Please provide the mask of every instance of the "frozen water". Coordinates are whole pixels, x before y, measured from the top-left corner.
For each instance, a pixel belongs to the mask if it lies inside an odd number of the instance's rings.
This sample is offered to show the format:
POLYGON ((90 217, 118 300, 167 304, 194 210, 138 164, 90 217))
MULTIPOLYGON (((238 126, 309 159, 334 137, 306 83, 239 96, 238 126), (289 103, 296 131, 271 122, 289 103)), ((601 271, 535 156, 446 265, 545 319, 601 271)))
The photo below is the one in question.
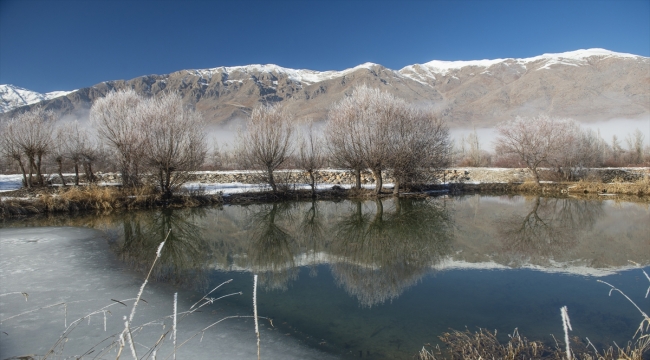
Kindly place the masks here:
MULTIPOLYGON (((106 306, 106 331, 104 331, 104 313, 100 312, 78 323, 69 335, 61 356, 80 355, 95 348, 94 357, 121 332, 124 326, 123 316, 128 316, 135 297, 143 281, 143 276, 128 270, 114 258, 101 231, 82 228, 62 227, 0 229, 0 359, 30 354, 43 355, 55 344, 68 325, 74 325, 74 321, 106 306), (29 293, 28 302, 19 292, 29 293), (111 299, 122 301, 126 306, 111 299)), ((252 318, 229 319, 205 331, 201 340, 200 330, 226 316, 240 315, 247 316, 252 315, 252 308, 243 308, 218 301, 178 321, 178 344, 199 333, 176 352, 180 359, 212 358, 216 356, 228 359, 252 359, 256 357, 256 340, 252 318)), ((146 302, 140 302, 132 327, 156 321, 135 334, 137 357, 142 357, 157 340, 171 328, 171 319, 162 317, 172 314, 174 292, 179 291, 178 302, 179 312, 187 309, 203 295, 160 283, 149 282, 142 297, 146 302)), ((264 359, 326 359, 332 357, 300 344, 297 340, 278 333, 265 322, 261 321, 261 354, 264 359)), ((171 342, 169 334, 156 354, 159 359, 171 354, 171 342)), ((212 296, 228 295, 228 284, 217 293, 212 296)), ((112 358, 117 354, 112 350, 105 357, 112 358)))

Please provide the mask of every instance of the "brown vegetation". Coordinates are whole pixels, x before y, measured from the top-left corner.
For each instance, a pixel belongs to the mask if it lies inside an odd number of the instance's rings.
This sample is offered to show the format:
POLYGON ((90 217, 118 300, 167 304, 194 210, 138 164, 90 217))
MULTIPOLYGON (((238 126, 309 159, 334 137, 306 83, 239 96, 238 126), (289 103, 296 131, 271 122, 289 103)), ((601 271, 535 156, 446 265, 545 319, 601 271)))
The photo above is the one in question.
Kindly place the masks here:
POLYGON ((96 186, 92 185, 81 187, 67 187, 43 189, 27 193, 35 198, 16 198, 8 197, 0 201, 0 215, 2 219, 20 216, 62 212, 93 211, 108 211, 112 210, 163 207, 193 207, 197 206, 223 203, 221 195, 206 195, 199 193, 188 193, 176 195, 171 198, 164 198, 155 188, 143 186, 127 189, 110 186, 96 186))
MULTIPOLYGON (((444 344, 446 349, 434 348, 423 348, 417 355, 418 360, 469 360, 488 359, 511 360, 537 359, 546 360, 567 360, 567 355, 558 347, 553 348, 539 341, 532 341, 520 335, 516 329, 513 334, 509 335, 509 340, 506 344, 499 342, 495 333, 481 328, 474 332, 468 330, 462 331, 452 330, 439 337, 444 344)), ((650 349, 650 340, 646 337, 629 342, 623 347, 613 346, 601 351, 594 349, 590 343, 584 342, 576 337, 572 337, 571 344, 572 359, 579 360, 616 360, 620 359, 633 360, 645 360, 644 356, 650 349)))

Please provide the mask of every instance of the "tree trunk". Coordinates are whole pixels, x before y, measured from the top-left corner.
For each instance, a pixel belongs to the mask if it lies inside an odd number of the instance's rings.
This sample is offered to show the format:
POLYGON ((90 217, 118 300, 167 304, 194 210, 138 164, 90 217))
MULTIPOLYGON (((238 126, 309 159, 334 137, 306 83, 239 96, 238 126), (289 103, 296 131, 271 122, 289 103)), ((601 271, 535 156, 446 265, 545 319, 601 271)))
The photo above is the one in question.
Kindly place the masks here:
POLYGON ((158 173, 159 178, 159 182, 161 194, 165 194, 165 187, 163 171, 162 169, 159 169, 159 175, 158 173))
POLYGON ((167 198, 171 198, 172 197, 171 182, 171 170, 167 169, 165 172, 165 178, 166 194, 167 198))
POLYGON ((381 169, 371 169, 372 173, 375 180, 376 185, 375 188, 375 194, 380 194, 383 186, 383 181, 381 171, 381 169))
POLYGON ((33 157, 30 156, 28 160, 29 162, 29 168, 28 187, 30 190, 33 186, 33 177, 34 165, 34 161, 33 157))
POLYGON ((15 159, 17 161, 21 170, 23 177, 23 187, 27 187, 28 185, 26 171, 24 165, 19 157, 15 159))
POLYGON ((37 179, 39 186, 44 186, 44 181, 43 176, 41 170, 42 158, 42 154, 38 153, 40 154, 37 154, 36 171, 37 179))
POLYGON ((356 183, 355 188, 358 190, 362 189, 361 188, 361 169, 356 169, 355 173, 356 183))
POLYGON ((315 179, 314 172, 315 171, 311 170, 307 173, 309 173, 311 183, 310 184, 312 192, 312 198, 316 196, 315 189, 315 179))
POLYGON ((58 165, 58 173, 60 177, 62 184, 63 188, 64 186, 65 188, 66 184, 64 177, 62 173, 62 161, 61 159, 57 159, 56 161, 58 165))
POLYGON ((92 163, 90 162, 84 162, 84 169, 86 173, 87 181, 90 183, 94 183, 95 181, 95 177, 92 170, 92 163))
POLYGON ((276 193, 277 193, 277 186, 276 186, 273 174, 273 170, 271 168, 267 168, 268 178, 269 184, 271 187, 273 192, 276 193))
POLYGON ((75 185, 78 186, 79 186, 79 166, 78 162, 75 162, 74 166, 75 174, 75 185))
POLYGON ((540 185, 540 180, 538 172, 536 167, 531 168, 531 170, 533 173, 535 181, 537 185, 540 185))

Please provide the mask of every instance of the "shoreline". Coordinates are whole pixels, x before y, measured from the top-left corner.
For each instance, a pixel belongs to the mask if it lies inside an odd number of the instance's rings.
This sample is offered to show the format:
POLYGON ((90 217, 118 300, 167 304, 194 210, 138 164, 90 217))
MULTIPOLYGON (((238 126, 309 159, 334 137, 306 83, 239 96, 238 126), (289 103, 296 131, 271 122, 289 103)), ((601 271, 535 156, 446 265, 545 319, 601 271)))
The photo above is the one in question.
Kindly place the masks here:
MULTIPOLYGON (((0 193, 0 219, 8 219, 29 216, 62 213, 76 213, 86 211, 116 211, 161 208, 186 208, 216 205, 240 205, 301 200, 335 200, 357 199, 366 200, 394 197, 389 183, 380 194, 375 194, 373 188, 367 185, 359 190, 339 185, 320 184, 314 197, 309 189, 298 189, 273 192, 266 190, 262 183, 256 186, 242 189, 232 185, 230 193, 207 191, 201 187, 186 188, 181 192, 168 199, 164 199, 150 188, 123 190, 113 185, 102 185, 53 187, 7 191, 0 193)), ((575 182, 542 182, 539 186, 532 182, 512 183, 457 183, 424 185, 411 188, 397 196, 402 197, 432 197, 444 195, 460 196, 473 194, 494 195, 528 195, 550 197, 570 197, 588 200, 611 200, 650 203, 650 183, 643 181, 632 183, 603 183, 579 181, 575 182)))

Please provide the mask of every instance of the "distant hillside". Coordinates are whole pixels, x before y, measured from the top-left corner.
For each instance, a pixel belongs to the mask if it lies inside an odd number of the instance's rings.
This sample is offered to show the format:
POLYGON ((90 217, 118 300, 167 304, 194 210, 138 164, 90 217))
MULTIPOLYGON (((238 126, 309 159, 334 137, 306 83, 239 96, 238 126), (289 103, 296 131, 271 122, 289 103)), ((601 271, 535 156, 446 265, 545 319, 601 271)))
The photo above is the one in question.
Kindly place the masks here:
POLYGON ((392 70, 377 64, 367 63, 347 70, 323 72, 283 68, 275 65, 254 65, 195 70, 183 70, 164 75, 148 75, 129 80, 108 81, 52 98, 44 98, 37 103, 10 105, 3 92, 0 92, 4 112, 0 117, 7 118, 38 104, 64 115, 85 116, 93 101, 114 89, 134 88, 138 93, 149 96, 165 91, 178 91, 186 103, 196 107, 212 123, 219 124, 233 119, 247 116, 256 104, 282 102, 298 118, 324 119, 329 107, 349 93, 355 85, 364 84, 384 90, 414 103, 434 106, 452 127, 470 125, 491 126, 502 120, 519 115, 532 115, 542 113, 565 117, 571 117, 584 122, 623 118, 650 117, 650 58, 600 49, 588 49, 556 54, 549 54, 523 59, 505 59, 466 61, 436 61, 408 66, 400 70, 392 70))

